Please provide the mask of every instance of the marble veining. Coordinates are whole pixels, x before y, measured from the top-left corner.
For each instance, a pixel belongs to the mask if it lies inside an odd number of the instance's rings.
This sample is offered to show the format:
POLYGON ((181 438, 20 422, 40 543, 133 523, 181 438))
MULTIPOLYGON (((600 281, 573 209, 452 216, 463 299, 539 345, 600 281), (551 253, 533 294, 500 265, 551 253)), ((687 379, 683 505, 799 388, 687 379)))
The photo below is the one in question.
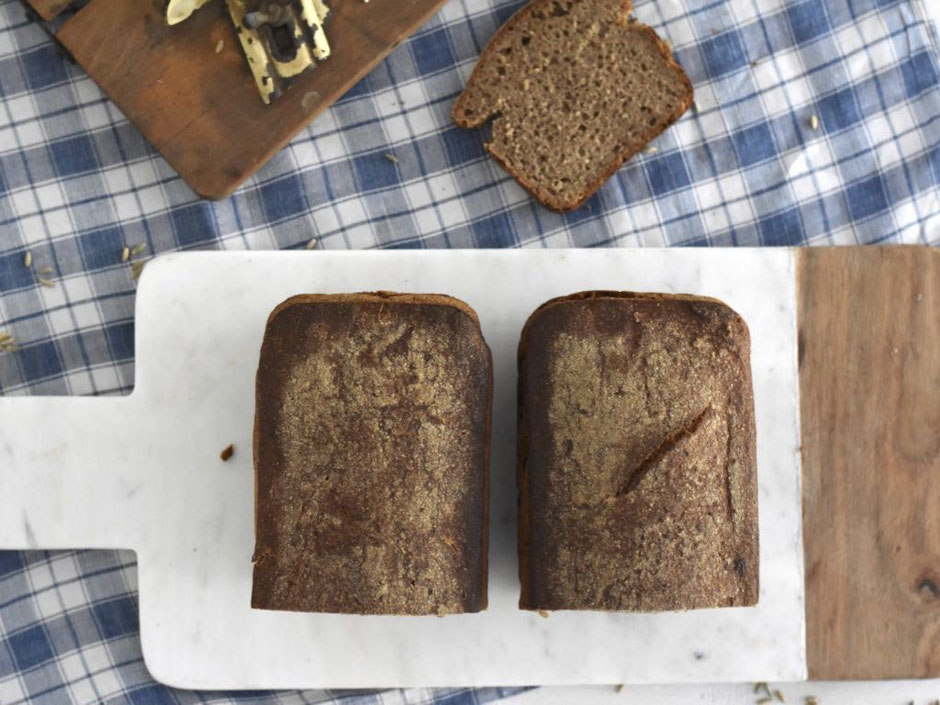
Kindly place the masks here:
POLYGON ((794 680, 805 677, 794 261, 791 250, 646 249, 376 252, 194 253, 163 256, 148 264, 141 279, 137 305, 137 387, 127 398, 2 398, 0 406, 0 548, 132 548, 138 552, 142 640, 147 665, 157 679, 176 686, 198 688, 261 688, 794 680), (685 292, 719 297, 741 313, 750 327, 757 417, 762 594, 758 607, 644 615, 562 612, 546 618, 517 610, 514 473, 516 348, 523 321, 543 300, 585 289, 685 292), (482 614, 438 618, 366 617, 259 612, 249 608, 253 539, 251 441, 254 373, 266 317, 275 304, 296 293, 369 291, 378 289, 452 294, 477 309, 495 364, 489 611, 482 614), (235 456, 223 464, 218 453, 234 442, 235 456))

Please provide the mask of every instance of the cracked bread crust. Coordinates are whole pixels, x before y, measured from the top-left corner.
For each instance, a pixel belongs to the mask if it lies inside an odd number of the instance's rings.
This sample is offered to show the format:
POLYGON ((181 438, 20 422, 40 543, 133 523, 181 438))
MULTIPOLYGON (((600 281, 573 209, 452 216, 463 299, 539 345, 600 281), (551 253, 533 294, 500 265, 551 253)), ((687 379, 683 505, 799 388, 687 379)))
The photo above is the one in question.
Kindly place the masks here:
POLYGON ((267 322, 256 381, 255 443, 256 524, 252 608, 356 614, 442 614, 480 611, 487 606, 488 468, 493 363, 474 311, 463 302, 447 296, 380 293, 296 296, 274 309, 267 322))
POLYGON ((519 517, 520 608, 535 610, 577 609, 631 611, 663 611, 757 604, 759 566, 755 430, 748 329, 743 319, 719 300, 693 296, 587 291, 549 301, 534 312, 524 327, 519 350, 519 517))

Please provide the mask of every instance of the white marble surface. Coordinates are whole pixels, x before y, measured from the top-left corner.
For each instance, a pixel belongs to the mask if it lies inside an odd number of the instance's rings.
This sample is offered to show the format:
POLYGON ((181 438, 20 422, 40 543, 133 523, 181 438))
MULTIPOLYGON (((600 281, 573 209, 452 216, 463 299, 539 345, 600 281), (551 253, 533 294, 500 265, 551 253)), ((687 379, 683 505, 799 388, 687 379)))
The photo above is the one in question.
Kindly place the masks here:
POLYGON ((212 688, 351 687, 514 684, 634 683, 804 679, 805 675, 802 562, 800 523, 794 263, 789 250, 653 250, 193 253, 161 257, 147 265, 140 284, 137 307, 137 387, 129 398, 0 398, 0 548, 129 547, 138 552, 142 641, 147 665, 158 680, 181 687, 212 688), (593 288, 696 293, 720 297, 743 315, 750 327, 757 413, 761 550, 761 599, 758 607, 647 615, 560 612, 546 619, 516 610, 514 447, 515 351, 522 322, 537 305, 550 297, 593 288), (490 608, 485 614, 440 618, 365 617, 261 612, 249 609, 253 536, 251 442, 254 373, 266 316, 279 301, 301 292, 347 292, 376 289, 448 293, 468 301, 478 312, 495 361, 490 608), (234 441, 236 454, 227 464, 218 460, 220 450, 234 441))

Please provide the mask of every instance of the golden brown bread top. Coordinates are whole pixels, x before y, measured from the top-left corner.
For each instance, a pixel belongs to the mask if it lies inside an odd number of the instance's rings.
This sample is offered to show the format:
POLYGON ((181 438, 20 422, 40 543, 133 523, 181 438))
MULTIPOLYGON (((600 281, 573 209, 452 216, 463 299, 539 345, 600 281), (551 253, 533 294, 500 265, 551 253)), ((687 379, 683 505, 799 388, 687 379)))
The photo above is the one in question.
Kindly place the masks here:
POLYGON ((722 302, 701 297, 613 292, 587 292, 547 302, 528 319, 520 345, 520 575, 523 586, 520 606, 530 609, 598 609, 647 611, 755 604, 758 593, 758 542, 754 421, 747 327, 743 320, 722 302))
POLYGON ((467 315, 479 326, 479 320, 475 310, 465 302, 455 297, 442 294, 403 293, 378 290, 374 292, 360 292, 352 294, 301 294, 290 297, 276 307, 268 316, 268 325, 279 313, 292 306, 310 304, 341 303, 351 304, 356 303, 368 303, 417 304, 451 306, 467 315))
POLYGON ((252 605, 258 608, 369 614, 427 614, 476 611, 486 606, 487 469, 492 362, 473 310, 461 301, 440 295, 378 294, 298 296, 284 302, 269 316, 258 369, 255 429, 256 498, 256 546, 252 605))

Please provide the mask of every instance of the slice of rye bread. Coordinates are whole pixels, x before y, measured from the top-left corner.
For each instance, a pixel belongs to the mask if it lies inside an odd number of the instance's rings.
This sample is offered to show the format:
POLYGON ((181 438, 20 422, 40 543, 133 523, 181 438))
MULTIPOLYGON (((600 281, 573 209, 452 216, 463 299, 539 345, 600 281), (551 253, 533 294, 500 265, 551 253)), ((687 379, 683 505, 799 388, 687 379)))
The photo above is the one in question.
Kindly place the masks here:
POLYGON ((538 200, 553 210, 566 211, 580 206, 628 159, 680 117, 692 105, 693 91, 691 82, 673 58, 670 50, 650 27, 628 20, 631 0, 534 0, 509 19, 486 47, 452 113, 458 126, 475 129, 494 117, 491 141, 485 145, 490 154, 538 200))

